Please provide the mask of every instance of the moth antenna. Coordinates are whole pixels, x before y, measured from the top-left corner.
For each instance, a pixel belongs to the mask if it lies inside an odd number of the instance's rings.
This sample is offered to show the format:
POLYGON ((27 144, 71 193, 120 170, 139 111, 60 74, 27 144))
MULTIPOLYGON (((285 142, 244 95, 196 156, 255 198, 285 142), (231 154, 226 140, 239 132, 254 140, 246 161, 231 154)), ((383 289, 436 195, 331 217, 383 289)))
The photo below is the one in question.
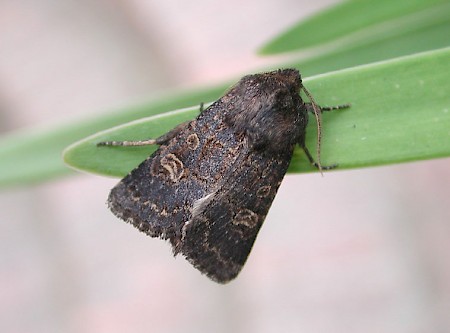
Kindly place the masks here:
POLYGON ((306 87, 302 85, 302 88, 305 93, 310 101, 313 108, 316 121, 317 125, 317 142, 316 146, 317 154, 317 166, 321 174, 323 175, 322 170, 320 154, 321 146, 322 129, 321 114, 321 109, 316 103, 313 97, 310 93, 306 88, 306 87))

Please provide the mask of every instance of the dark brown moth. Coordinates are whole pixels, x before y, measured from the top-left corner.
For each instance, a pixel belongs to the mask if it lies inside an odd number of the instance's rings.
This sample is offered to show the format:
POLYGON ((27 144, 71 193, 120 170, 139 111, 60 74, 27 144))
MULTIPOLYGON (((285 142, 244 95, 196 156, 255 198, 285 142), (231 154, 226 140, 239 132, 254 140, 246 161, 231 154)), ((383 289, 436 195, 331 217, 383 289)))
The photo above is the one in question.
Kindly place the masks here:
POLYGON ((180 125, 157 139, 134 142, 103 142, 98 145, 134 145, 157 144, 161 147, 115 186, 109 195, 108 204, 114 214, 150 236, 170 240, 175 255, 181 253, 196 268, 216 282, 225 283, 236 277, 246 261, 261 226, 290 163, 295 145, 299 145, 304 151, 310 162, 321 170, 331 168, 320 166, 320 111, 349 107, 345 105, 331 108, 321 108, 315 104, 309 92, 303 87, 300 73, 294 69, 284 69, 265 73, 245 76, 222 97, 198 115, 196 119, 180 125), (305 144, 305 132, 308 119, 308 111, 314 112, 318 126, 318 162, 314 161, 305 144), (311 102, 305 103, 300 96, 300 90, 304 90, 311 102))

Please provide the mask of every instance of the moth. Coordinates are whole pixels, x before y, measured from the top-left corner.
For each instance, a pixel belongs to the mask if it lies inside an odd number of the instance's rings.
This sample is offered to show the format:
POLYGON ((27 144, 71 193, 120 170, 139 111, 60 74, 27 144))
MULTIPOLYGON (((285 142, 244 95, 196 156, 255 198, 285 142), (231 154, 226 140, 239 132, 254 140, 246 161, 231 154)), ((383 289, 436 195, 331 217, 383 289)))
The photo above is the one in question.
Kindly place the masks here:
POLYGON ((245 76, 218 100, 199 114, 196 119, 182 124, 158 138, 142 141, 116 141, 100 142, 99 146, 135 146, 153 144, 159 145, 159 149, 133 170, 111 190, 107 203, 115 215, 152 237, 158 237, 170 241, 175 255, 181 254, 198 270, 216 282, 225 283, 235 278, 245 263, 278 189, 287 170, 296 145, 302 148, 310 162, 320 170, 329 169, 336 165, 326 167, 320 165, 321 112, 349 107, 345 105, 334 107, 319 107, 303 85, 300 73, 295 69, 282 69, 274 71, 245 76), (316 162, 305 145, 305 135, 309 111, 313 113, 317 121, 318 130, 316 162), (299 94, 302 89, 310 101, 305 103, 299 94))

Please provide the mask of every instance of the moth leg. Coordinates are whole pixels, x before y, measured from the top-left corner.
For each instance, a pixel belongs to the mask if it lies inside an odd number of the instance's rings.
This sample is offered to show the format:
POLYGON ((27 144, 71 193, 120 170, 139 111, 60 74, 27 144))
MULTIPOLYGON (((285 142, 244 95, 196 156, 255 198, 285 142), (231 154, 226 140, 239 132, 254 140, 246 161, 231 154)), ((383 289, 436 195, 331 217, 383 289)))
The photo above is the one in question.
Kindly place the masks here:
MULTIPOLYGON (((343 105, 331 106, 326 106, 324 107, 316 105, 319 107, 319 108, 321 112, 325 111, 329 111, 345 109, 350 107, 350 104, 341 104, 343 105)), ((313 103, 305 103, 308 112, 314 113, 313 103)))
POLYGON ((129 146, 127 147, 134 146, 141 146, 152 145, 157 144, 155 139, 147 139, 149 140, 131 141, 107 141, 99 142, 98 141, 97 146, 129 146))
POLYGON ((97 146, 136 146, 157 145, 161 145, 166 143, 176 136, 177 136, 180 131, 190 122, 188 121, 180 124, 168 132, 159 137, 155 139, 140 140, 134 141, 106 141, 97 143, 97 146))
POLYGON ((162 145, 160 144, 165 144, 173 138, 177 136, 186 126, 186 125, 191 122, 189 120, 178 125, 174 128, 168 132, 159 137, 155 139, 155 144, 162 145))
POLYGON ((321 166, 316 162, 310 153, 308 149, 304 143, 302 144, 300 144, 300 145, 308 159, 311 164, 312 165, 317 168, 320 169, 324 170, 328 170, 336 168, 338 165, 339 164, 334 164, 326 166, 321 165, 321 166))
MULTIPOLYGON (((316 115, 318 126, 318 144, 317 148, 318 152, 318 158, 320 162, 320 147, 321 133, 320 129, 321 129, 320 115, 315 109, 319 108, 319 112, 336 110, 348 108, 350 107, 350 104, 344 104, 335 106, 323 107, 319 106, 312 102, 310 103, 305 103, 306 109, 310 112, 316 115)), ((322 166, 320 163, 316 162, 310 153, 305 144, 305 140, 304 136, 299 139, 299 144, 304 151, 310 163, 314 166, 320 170, 329 170, 337 167, 337 164, 333 164, 328 166, 322 166)))

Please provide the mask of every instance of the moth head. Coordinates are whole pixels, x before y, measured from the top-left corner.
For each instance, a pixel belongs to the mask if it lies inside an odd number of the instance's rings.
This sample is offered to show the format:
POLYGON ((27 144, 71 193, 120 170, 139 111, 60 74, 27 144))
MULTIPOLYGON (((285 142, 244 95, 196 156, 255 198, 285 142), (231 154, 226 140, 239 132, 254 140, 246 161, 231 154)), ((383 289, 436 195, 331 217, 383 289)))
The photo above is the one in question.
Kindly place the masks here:
POLYGON ((247 92, 251 92, 252 88, 257 89, 260 94, 269 94, 272 92, 279 90, 286 90, 293 94, 298 93, 302 86, 302 81, 301 76, 298 70, 294 69, 280 69, 273 71, 264 73, 249 75, 244 77, 241 81, 241 85, 246 86, 247 88, 247 92))
POLYGON ((274 85, 278 85, 280 88, 283 87, 288 89, 292 93, 299 93, 302 86, 302 81, 300 73, 297 69, 280 69, 275 71, 263 74, 271 80, 275 81, 274 85))
POLYGON ((302 83, 300 73, 295 69, 281 69, 275 71, 247 76, 240 80, 222 100, 226 106, 227 112, 224 120, 238 133, 246 133, 258 147, 268 146, 270 141, 274 149, 280 149, 285 145, 290 146, 297 141, 299 133, 302 132, 307 122, 307 115, 300 94, 302 83))

